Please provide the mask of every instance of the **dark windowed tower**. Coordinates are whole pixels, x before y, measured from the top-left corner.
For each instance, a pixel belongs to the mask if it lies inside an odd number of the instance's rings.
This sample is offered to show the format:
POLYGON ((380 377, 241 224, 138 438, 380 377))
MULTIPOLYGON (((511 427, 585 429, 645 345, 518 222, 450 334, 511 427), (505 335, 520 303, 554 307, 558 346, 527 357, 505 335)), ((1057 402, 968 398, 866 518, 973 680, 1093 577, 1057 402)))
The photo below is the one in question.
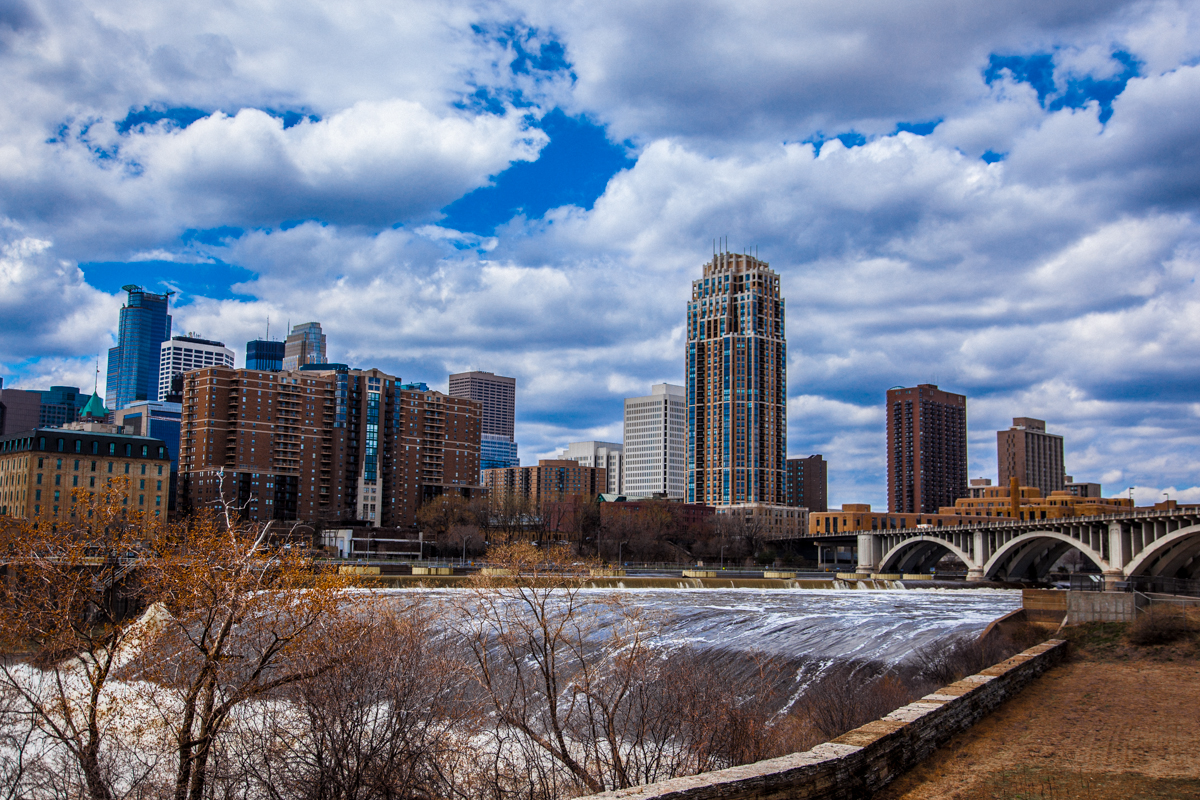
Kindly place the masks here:
POLYGON ((806 508, 811 512, 827 512, 827 463, 819 453, 805 458, 787 458, 787 505, 806 508))
POLYGON ((941 507, 954 505, 956 499, 967 496, 967 437, 965 396, 940 390, 934 385, 925 384, 910 388, 898 387, 887 391, 888 501, 889 511, 899 513, 937 513, 941 507))
POLYGON ((117 346, 109 349, 108 355, 105 405, 112 410, 119 410, 136 401, 157 400, 159 396, 160 351, 162 343, 171 338, 171 317, 168 312, 171 292, 164 294, 148 293, 140 286, 129 285, 122 287, 128 294, 127 303, 121 308, 117 346))
POLYGON ((247 342, 246 349, 246 369, 275 372, 282 371, 283 361, 285 354, 285 346, 284 342, 265 340, 256 340, 247 342))
POLYGON ((686 393, 687 409, 687 501, 718 506, 746 503, 785 504, 786 384, 786 353, 784 300, 780 297, 779 276, 765 263, 750 255, 719 252, 703 268, 703 277, 693 282, 693 291, 687 309, 686 393))

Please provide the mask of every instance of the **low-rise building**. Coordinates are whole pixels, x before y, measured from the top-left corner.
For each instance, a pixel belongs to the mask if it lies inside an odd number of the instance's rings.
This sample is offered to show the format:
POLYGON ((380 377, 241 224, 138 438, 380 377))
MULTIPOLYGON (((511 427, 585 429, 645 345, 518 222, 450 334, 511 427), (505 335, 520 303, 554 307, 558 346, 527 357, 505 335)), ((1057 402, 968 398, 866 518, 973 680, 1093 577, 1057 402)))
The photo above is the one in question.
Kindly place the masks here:
POLYGON ((770 540, 795 539, 804 536, 807 530, 810 513, 807 508, 761 503, 738 503, 714 508, 718 519, 723 518, 754 529, 762 538, 770 540))
POLYGON ((515 497, 529 501, 534 508, 541 508, 542 502, 559 500, 565 497, 576 495, 591 497, 602 493, 607 485, 607 470, 602 467, 589 467, 572 460, 540 460, 537 466, 531 466, 487 469, 482 471, 482 484, 494 503, 515 497))
POLYGON ((615 494, 622 494, 624 490, 622 481, 623 467, 623 447, 620 443, 593 441, 569 443, 567 449, 558 455, 559 460, 573 460, 584 466, 605 468, 607 476, 607 484, 602 493, 615 494))
POLYGON ((127 481, 128 488, 123 501, 129 508, 155 516, 166 515, 169 489, 170 460, 165 443, 153 438, 112 433, 56 428, 36 428, 31 430, 0 437, 0 515, 18 519, 45 519, 67 522, 78 514, 71 492, 82 491, 90 498, 115 481, 127 481))
POLYGON ((939 527, 962 524, 962 519, 953 515, 873 511, 870 504, 845 504, 839 509, 832 509, 827 512, 810 514, 808 528, 810 535, 820 535, 879 530, 916 528, 921 527, 939 527))

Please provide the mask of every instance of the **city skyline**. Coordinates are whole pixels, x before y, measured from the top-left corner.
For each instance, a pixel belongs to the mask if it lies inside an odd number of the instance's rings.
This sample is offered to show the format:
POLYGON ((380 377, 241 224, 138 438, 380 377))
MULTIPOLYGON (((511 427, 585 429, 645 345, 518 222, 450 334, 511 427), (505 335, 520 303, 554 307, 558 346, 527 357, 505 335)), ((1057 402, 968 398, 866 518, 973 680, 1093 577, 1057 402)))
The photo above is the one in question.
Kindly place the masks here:
POLYGON ((0 372, 7 388, 91 387, 97 354, 114 345, 123 284, 172 295, 174 331, 196 330, 241 350, 265 325, 322 320, 330 361, 377 368, 445 390, 445 375, 477 368, 515 377, 523 389, 516 433, 524 463, 551 457, 568 442, 619 439, 622 401, 657 383, 683 384, 684 306, 694 271, 722 235, 736 253, 755 247, 777 272, 789 304, 788 455, 827 454, 831 502, 885 502, 884 391, 930 382, 970 398, 969 476, 995 476, 996 436, 1015 417, 1043 418, 1065 439, 1067 470, 1079 480, 1200 502, 1200 417, 1196 401, 1200 175, 1189 157, 1200 128, 1200 13, 1193 4, 1088 3, 1056 12, 1005 3, 948 14, 931 0, 896 11, 712 3, 701 15, 679 7, 413 4, 402 20, 367 2, 351 15, 299 11, 283 20, 249 8, 222 15, 208 8, 49 11, 33 0, 10 22, 0 60, 12 85, 0 103, 0 142, 6 149, 0 223, 0 372), (761 43, 747 54, 712 46, 736 33, 761 43), (629 48, 628 42, 653 35, 656 48, 629 48))

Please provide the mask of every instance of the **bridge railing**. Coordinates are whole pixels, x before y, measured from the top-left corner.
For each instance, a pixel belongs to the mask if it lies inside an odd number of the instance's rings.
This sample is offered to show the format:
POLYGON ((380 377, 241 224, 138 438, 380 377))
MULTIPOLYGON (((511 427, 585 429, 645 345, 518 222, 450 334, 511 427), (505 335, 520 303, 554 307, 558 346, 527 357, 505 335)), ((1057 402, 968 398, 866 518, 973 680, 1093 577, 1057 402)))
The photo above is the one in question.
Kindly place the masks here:
POLYGON ((1048 525, 1063 524, 1084 524, 1092 522, 1183 516, 1200 517, 1200 508, 1182 508, 1157 510, 1153 509, 1132 510, 1128 512, 1039 520, 1024 520, 1004 518, 974 518, 979 520, 951 526, 916 527, 846 530, 828 533, 820 531, 803 533, 804 538, 844 538, 867 533, 882 535, 886 534, 905 533, 924 535, 946 533, 974 532, 981 529, 1012 528, 1036 528, 1048 525))

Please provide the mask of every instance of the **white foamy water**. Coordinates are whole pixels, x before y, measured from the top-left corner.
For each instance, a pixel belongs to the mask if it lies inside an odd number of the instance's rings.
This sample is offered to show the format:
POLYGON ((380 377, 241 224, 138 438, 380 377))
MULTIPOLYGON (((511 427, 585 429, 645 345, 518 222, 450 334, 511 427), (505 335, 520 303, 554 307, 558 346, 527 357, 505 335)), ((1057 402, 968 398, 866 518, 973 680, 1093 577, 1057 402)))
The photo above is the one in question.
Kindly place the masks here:
POLYGON ((942 639, 978 635, 993 620, 1020 607, 1021 593, 1009 590, 799 590, 701 589, 693 590, 655 590, 624 593, 624 601, 668 616, 660 636, 665 643, 686 644, 696 648, 763 653, 775 656, 822 660, 860 660, 894 664, 921 647, 942 639))
MULTIPOLYGON (((624 605, 642 608, 660 621, 654 639, 667 650, 682 646, 728 653, 759 653, 784 659, 828 664, 847 660, 892 665, 902 661, 916 650, 939 641, 980 634, 991 621, 1020 607, 1020 591, 987 589, 931 590, 799 590, 742 588, 738 589, 586 589, 580 591, 597 599, 617 595, 624 605)), ((392 589, 383 593, 437 602, 450 601, 461 589, 392 589)))

